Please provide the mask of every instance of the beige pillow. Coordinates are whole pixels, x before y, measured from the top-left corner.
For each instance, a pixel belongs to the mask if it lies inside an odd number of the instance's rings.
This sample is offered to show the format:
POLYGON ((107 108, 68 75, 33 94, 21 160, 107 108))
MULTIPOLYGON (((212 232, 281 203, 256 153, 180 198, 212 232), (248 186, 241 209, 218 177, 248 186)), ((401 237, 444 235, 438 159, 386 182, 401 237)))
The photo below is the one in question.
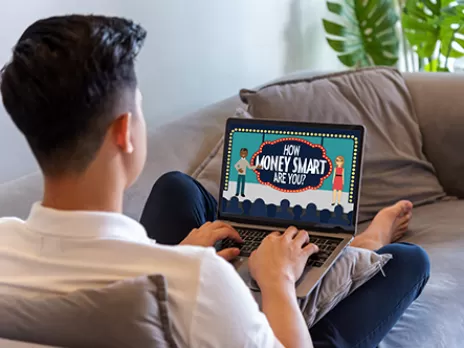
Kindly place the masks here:
POLYGON ((241 90, 241 99, 248 104, 249 111, 255 118, 289 120, 326 123, 363 124, 367 130, 360 204, 360 222, 372 219, 380 209, 393 203, 400 199, 409 199, 417 205, 432 202, 446 195, 436 176, 432 164, 428 162, 422 151, 423 144, 418 122, 409 92, 401 74, 396 70, 385 68, 373 68, 293 81, 285 81, 270 85, 256 91, 241 90))

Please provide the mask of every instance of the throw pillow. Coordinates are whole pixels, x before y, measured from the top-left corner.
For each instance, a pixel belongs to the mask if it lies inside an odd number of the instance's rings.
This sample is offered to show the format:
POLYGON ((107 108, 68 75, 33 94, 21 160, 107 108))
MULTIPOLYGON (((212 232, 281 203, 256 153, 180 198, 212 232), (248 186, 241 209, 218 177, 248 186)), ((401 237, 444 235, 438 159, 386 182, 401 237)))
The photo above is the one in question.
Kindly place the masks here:
POLYGON ((46 298, 29 299, 3 295, 0 299, 0 337, 8 339, 61 347, 159 347, 172 348, 176 347, 173 337, 167 302, 167 292, 164 276, 154 275, 118 282, 102 289, 82 290, 65 295, 46 298))
MULTIPOLYGON (((341 301, 377 274, 382 268, 393 256, 389 254, 384 254, 380 255, 372 251, 353 247, 347 247, 339 258, 319 283, 307 297, 299 300, 300 306, 309 329, 313 326, 341 301)), ((261 306, 261 294, 257 288, 250 284, 250 288, 255 299, 261 306)))
POLYGON ((256 91, 241 90, 241 99, 247 103, 250 112, 254 118, 273 119, 326 123, 363 124, 367 128, 360 206, 359 222, 370 220, 382 208, 389 205, 402 198, 409 199, 416 205, 432 202, 446 195, 436 176, 432 164, 428 162, 422 151, 422 139, 417 119, 408 89, 402 76, 398 71, 387 68, 374 68, 340 73, 299 80, 283 81, 266 86, 256 91))

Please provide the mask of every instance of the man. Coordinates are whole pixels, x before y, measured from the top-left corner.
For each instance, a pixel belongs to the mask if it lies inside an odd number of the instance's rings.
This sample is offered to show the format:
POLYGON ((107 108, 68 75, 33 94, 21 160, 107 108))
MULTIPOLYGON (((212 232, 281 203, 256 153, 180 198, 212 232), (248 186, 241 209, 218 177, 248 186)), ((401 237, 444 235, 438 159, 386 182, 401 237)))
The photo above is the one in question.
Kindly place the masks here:
POLYGON ((248 153, 248 149, 243 147, 240 151, 240 158, 235 165, 235 168, 238 172, 236 194, 235 196, 241 195, 241 197, 245 197, 245 193, 246 173, 247 169, 253 170, 262 168, 261 164, 256 166, 251 166, 247 159, 248 153))
MULTIPOLYGON (((71 15, 40 20, 28 27, 13 49, 13 58, 2 71, 0 90, 6 110, 25 137, 43 172, 45 189, 42 201, 34 205, 26 222, 12 217, 0 219, 0 294, 35 295, 68 293, 81 288, 101 287, 118 280, 146 274, 164 274, 168 283, 168 296, 176 344, 184 347, 311 347, 311 337, 297 304, 294 284, 301 274, 308 257, 318 249, 308 242, 308 234, 291 226, 284 234, 272 233, 250 259, 250 270, 262 290, 263 307, 261 312, 241 279, 227 261, 238 255, 238 249, 223 250, 217 255, 211 245, 225 238, 240 240, 238 233, 225 223, 214 221, 215 200, 194 180, 180 173, 166 174, 154 186, 142 217, 142 225, 122 215, 123 193, 136 179, 143 167, 146 154, 146 131, 133 63, 147 35, 140 26, 121 18, 71 15), (178 246, 161 245, 148 238, 147 232, 161 244, 182 243, 178 246)), ((354 245, 391 253, 395 256, 384 269, 388 277, 376 276, 339 305, 310 331, 315 345, 338 346, 344 344, 375 345, 388 331, 407 307, 419 294, 428 278, 428 258, 420 247, 399 244, 385 245, 403 234, 411 216, 412 203, 404 201, 381 211, 368 230, 355 240, 354 245)))

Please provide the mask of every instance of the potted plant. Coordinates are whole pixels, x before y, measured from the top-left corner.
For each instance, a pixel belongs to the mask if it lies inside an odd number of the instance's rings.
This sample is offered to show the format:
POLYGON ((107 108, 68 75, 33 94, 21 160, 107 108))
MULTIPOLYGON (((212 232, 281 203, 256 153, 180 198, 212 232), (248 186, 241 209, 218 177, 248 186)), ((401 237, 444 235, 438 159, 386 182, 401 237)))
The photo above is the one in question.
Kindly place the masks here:
POLYGON ((397 1, 389 0, 344 0, 339 2, 327 1, 327 9, 339 18, 337 22, 324 19, 323 24, 326 32, 329 45, 337 52, 339 60, 347 67, 358 67, 378 65, 394 66, 398 62, 401 37, 406 38, 403 46, 411 49, 414 54, 419 70, 432 71, 453 71, 453 65, 456 58, 464 57, 464 0, 401 0, 397 1), (398 30, 399 18, 398 12, 401 12, 401 30, 398 30))

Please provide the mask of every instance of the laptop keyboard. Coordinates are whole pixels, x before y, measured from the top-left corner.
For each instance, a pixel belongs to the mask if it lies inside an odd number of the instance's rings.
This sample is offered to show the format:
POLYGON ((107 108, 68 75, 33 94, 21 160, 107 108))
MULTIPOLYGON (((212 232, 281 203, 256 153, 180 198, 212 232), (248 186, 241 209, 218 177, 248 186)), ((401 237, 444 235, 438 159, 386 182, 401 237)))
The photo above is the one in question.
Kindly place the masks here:
MULTIPOLYGON (((226 239, 222 242, 221 249, 232 248, 240 248, 240 256, 249 257, 252 252, 258 248, 262 241, 269 233, 267 231, 248 229, 238 228, 237 230, 244 241, 243 245, 230 239, 226 239)), ((319 248, 319 252, 313 255, 308 259, 307 266, 322 267, 325 262, 330 256, 332 253, 343 240, 339 238, 324 237, 318 236, 310 236, 310 242, 316 244, 319 248)))

